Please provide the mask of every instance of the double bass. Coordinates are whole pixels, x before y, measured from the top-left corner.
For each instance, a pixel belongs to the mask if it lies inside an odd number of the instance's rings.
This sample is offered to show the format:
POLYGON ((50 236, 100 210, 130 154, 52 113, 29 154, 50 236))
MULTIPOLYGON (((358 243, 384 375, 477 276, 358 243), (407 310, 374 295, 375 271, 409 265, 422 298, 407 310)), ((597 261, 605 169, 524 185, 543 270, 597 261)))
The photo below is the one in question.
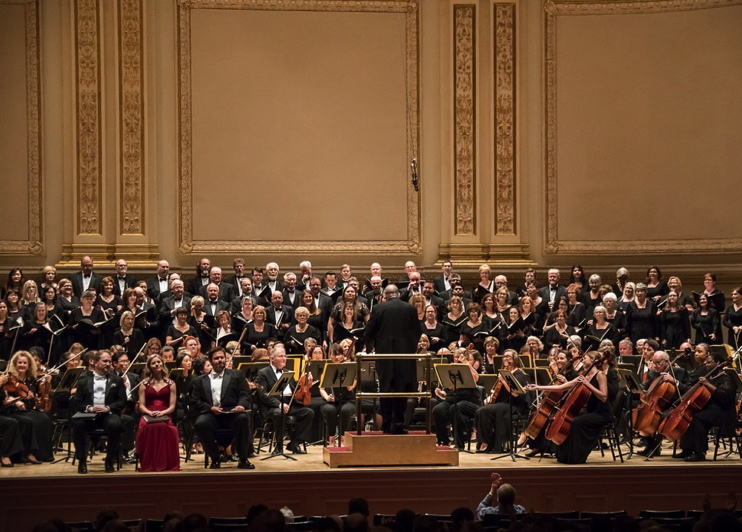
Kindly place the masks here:
MULTIPOLYGON (((687 430, 692 420, 693 416, 701 410, 708 402, 711 397, 712 392, 703 384, 699 381, 688 390, 681 398, 671 413, 659 426, 658 432, 663 436, 670 441, 678 441, 687 430)), ((709 381, 718 376, 725 366, 729 365, 729 361, 724 361, 719 363, 711 370, 706 374, 705 378, 709 381)))

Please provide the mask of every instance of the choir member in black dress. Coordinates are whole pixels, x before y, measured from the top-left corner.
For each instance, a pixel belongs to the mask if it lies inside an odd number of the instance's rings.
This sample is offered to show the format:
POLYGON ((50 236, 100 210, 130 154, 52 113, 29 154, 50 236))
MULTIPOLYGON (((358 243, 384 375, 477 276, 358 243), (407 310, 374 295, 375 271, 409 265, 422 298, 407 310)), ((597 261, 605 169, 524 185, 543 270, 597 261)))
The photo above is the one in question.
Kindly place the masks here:
POLYGON ((12 343, 11 335, 9 331, 10 327, 12 327, 12 322, 8 315, 8 309, 7 304, 4 300, 0 300, 0 360, 8 360, 10 357, 10 351, 12 343))
POLYGON ((668 293, 669 289, 666 281, 664 281, 660 270, 657 266, 653 266, 647 269, 647 277, 645 282, 647 289, 647 298, 653 301, 655 305, 659 303, 662 297, 668 293))
POLYGON ((433 305, 427 305, 425 308, 425 319, 421 326, 422 331, 429 339, 430 344, 429 349, 434 352, 436 352, 447 345, 445 339, 445 333, 443 325, 437 320, 438 309, 433 305))
MULTIPOLYGON (((457 408, 454 407, 454 389, 443 389, 439 387, 434 390, 441 402, 433 408, 437 439, 439 445, 449 446, 449 426, 455 427, 454 436, 454 446, 458 449, 463 450, 466 437, 470 430, 470 423, 477 409, 482 406, 481 394, 478 388, 460 388, 456 389, 457 408)), ((456 363, 467 364, 475 383, 480 379, 476 370, 471 365, 466 349, 461 348, 456 351, 456 363)), ((475 302, 470 305, 477 305, 475 302)))
POLYGON ((721 330, 719 314, 715 309, 710 307, 709 302, 709 297, 705 294, 701 294, 698 299, 698 308, 694 310, 691 316, 691 325, 696 331, 696 343, 703 343, 711 345, 721 342, 721 330))
POLYGON ((742 338, 742 290, 738 287, 732 290, 732 304, 726 310, 723 322, 724 326, 728 329, 727 338, 727 343, 731 346, 734 351, 738 350, 742 342, 740 341, 742 338))
POLYGON ((258 305, 253 310, 253 321, 247 325, 247 333, 244 335, 241 346, 241 352, 246 354, 250 353, 257 348, 265 348, 270 340, 277 341, 276 328, 271 324, 266 322, 266 313, 265 309, 262 305, 258 305))
POLYGON ((100 309, 94 307, 96 296, 96 292, 88 290, 83 293, 81 299, 81 306, 73 311, 71 321, 73 332, 74 341, 79 343, 89 349, 100 349, 102 338, 100 328, 94 325, 104 321, 105 317, 103 313, 100 309), (82 323, 84 319, 85 323, 82 323))
POLYGON ((567 288, 568 317, 567 324, 578 330, 584 328, 586 324, 587 316, 586 305, 577 299, 581 296, 579 290, 575 285, 569 285, 567 288))
POLYGON ((667 296, 667 303, 665 304, 660 316, 660 335, 662 346, 666 349, 679 349, 681 344, 685 342, 690 342, 690 323, 687 308, 684 306, 680 306, 677 293, 670 291, 667 296))
POLYGON ((58 302, 58 296, 56 287, 51 285, 43 288, 41 293, 42 303, 46 305, 47 311, 47 317, 51 320, 55 320, 59 324, 63 326, 66 322, 66 318, 62 309, 58 302), (59 317, 58 321, 55 317, 59 317))
POLYGON ((518 308, 514 306, 509 309, 508 313, 507 322, 502 326, 506 328, 504 332, 506 349, 510 349, 518 353, 522 349, 526 342, 526 336, 524 330, 526 326, 522 319, 520 317, 520 313, 518 308))
POLYGON ((232 306, 232 330, 239 336, 247 324, 252 321, 253 301, 251 297, 242 296, 239 300, 239 306, 235 307, 235 305, 232 306))
POLYGON ((623 292, 620 296, 618 302, 618 307, 622 312, 627 313, 629 304, 635 300, 635 284, 632 282, 626 282, 624 288, 623 292))
POLYGON ((568 325, 567 324, 567 315, 565 311, 560 309, 554 313, 555 317, 555 321, 553 325, 546 330, 543 337, 544 349, 548 351, 555 346, 559 346, 563 349, 566 349, 569 337, 575 334, 574 328, 568 325))
POLYGON ((320 343, 326 351, 328 347, 326 336, 327 323, 325 318, 321 309, 317 307, 313 294, 310 290, 304 290, 301 295, 302 306, 304 306, 309 312, 307 323, 317 329, 321 339, 320 343))
POLYGON ((483 350, 484 337, 489 336, 489 322, 485 322, 482 318, 481 308, 479 304, 475 303, 470 303, 467 308, 467 312, 468 320, 463 323, 460 328, 460 332, 459 345, 464 347, 474 344, 474 348, 481 353, 483 350))
POLYGON ((541 317, 541 326, 543 327, 550 312, 548 301, 541 296, 539 289, 539 283, 535 281, 528 284, 526 288, 527 294, 531 300, 536 313, 541 317))
POLYGON ((495 357, 497 355, 500 344, 499 339, 493 336, 489 336, 484 339, 484 349, 485 349, 483 361, 484 367, 484 373, 489 374, 496 374, 495 363, 495 357))
POLYGON ((616 282, 612 286, 612 291, 617 297, 621 297, 624 293, 624 289, 629 277, 629 272, 625 267, 620 267, 616 273, 616 282))
POLYGON ((448 307, 449 311, 443 316, 442 323, 444 327, 446 344, 450 344, 454 342, 458 342, 460 338, 460 333, 462 325, 467 321, 468 317, 464 311, 463 300, 457 296, 452 296, 448 302, 448 307))
POLYGON ((580 265, 573 265, 569 277, 567 281, 567 285, 575 284, 580 294, 587 292, 589 288, 586 276, 583 267, 580 265))
POLYGON ((3 298, 6 296, 9 291, 14 290, 20 293, 22 290, 24 282, 24 276, 22 270, 18 268, 13 268, 9 271, 6 283, 4 287, 2 287, 2 292, 1 294, 3 298))
POLYGON ((636 287, 635 293, 636 295, 635 300, 628 305, 627 314, 627 334, 635 345, 639 339, 646 339, 651 338, 659 341, 659 330, 657 322, 657 315, 655 303, 647 297, 647 288, 644 284, 640 283, 636 287))
POLYGON ((600 434, 605 427, 613 421, 612 406, 609 400, 608 385, 608 379, 602 369, 602 355, 594 350, 584 354, 583 363, 583 374, 575 379, 562 384, 549 386, 540 386, 529 384, 527 388, 530 391, 562 391, 571 390, 579 384, 586 386, 591 393, 584 413, 573 418, 567 439, 556 449, 557 460, 561 463, 574 464, 585 463, 591 451, 595 448, 600 434))
POLYGON ((497 289, 494 295, 495 297, 495 309, 500 319, 504 321, 506 317, 511 306, 511 299, 509 290, 505 287, 497 289))
POLYGON ((694 307, 694 301, 692 296, 683 292, 683 287, 680 278, 676 276, 672 276, 667 279, 668 294, 664 295, 660 302, 661 303, 666 300, 670 292, 674 291, 677 295, 678 303, 679 307, 684 307, 688 310, 688 314, 692 312, 694 307))
POLYGON ((594 349, 597 350, 603 340, 610 340, 614 347, 618 344, 619 336, 617 329, 610 323, 606 319, 606 309, 601 305, 597 305, 593 311, 594 323, 590 326, 584 339, 582 347, 586 350, 594 349))
POLYGON ((176 320, 175 324, 172 324, 167 327, 165 338, 165 344, 180 346, 183 340, 179 340, 188 336, 194 337, 198 336, 198 332, 192 324, 188 323, 189 311, 184 307, 175 309, 174 313, 176 320))
POLYGON ((24 320, 31 319, 34 315, 34 310, 37 304, 41 301, 39 297, 37 285, 34 280, 27 280, 24 284, 20 303, 23 307, 23 312, 24 320))
POLYGON ((485 294, 482 298, 480 305, 482 309, 483 319, 489 321, 491 327, 504 320, 503 315, 498 311, 494 294, 485 294))
POLYGON ((709 297, 709 306, 719 313, 723 312, 726 307, 724 293, 715 288, 716 276, 714 273, 706 273, 704 276, 704 290, 702 293, 709 297))
POLYGON ((543 317, 537 312, 532 300, 529 296, 525 295, 520 300, 518 307, 520 312, 520 316, 526 325, 524 332, 526 336, 541 336, 543 333, 543 317))
POLYGON ((12 320, 17 320, 19 317, 25 319, 24 314, 24 309, 20 301, 20 293, 16 290, 9 290, 6 294, 4 300, 8 308, 8 313, 12 320))
MULTIPOLYGON (((95 306, 103 311, 105 319, 113 318, 123 308, 123 302, 121 298, 114 293, 114 278, 107 276, 101 280, 101 291, 96 300, 95 306)), ((112 320, 101 327, 103 346, 109 346, 113 344, 113 337, 118 321, 112 320)))
MULTIPOLYGON (((320 331, 308 323, 309 315, 309 311, 306 307, 300 306, 295 310, 294 315, 296 322, 288 330, 284 339, 284 343, 288 353, 297 354, 304 353, 304 346, 307 338, 313 338, 317 343, 321 343, 321 336, 320 331)), ((349 311, 353 314, 353 307, 349 305, 349 311)), ((343 327, 344 324, 339 324, 335 327, 343 327)), ((357 322, 359 326, 362 324, 357 322)))
POLYGON ((601 303, 602 299, 600 293, 600 289, 602 285, 602 280, 600 276, 596 274, 592 274, 589 278, 588 283, 588 290, 583 289, 582 296, 582 301, 586 308, 586 314, 590 315, 591 309, 601 303))
MULTIPOLYGON (((737 421, 735 401, 736 388, 730 376, 722 370, 715 372, 711 377, 701 376, 697 381, 711 392, 711 397, 702 410, 694 415, 688 428, 680 439, 680 447, 682 451, 679 456, 690 462, 703 461, 708 447, 708 433, 712 427, 719 427, 720 435, 731 435, 735 433, 737 421)), ((726 354, 717 351, 707 355, 704 363, 708 374, 719 364, 727 361, 726 354)))
POLYGON ((119 322, 120 328, 114 334, 113 343, 124 347, 130 358, 135 356, 139 351, 145 342, 144 336, 141 330, 134 328, 134 316, 131 311, 127 310, 121 314, 119 322))
MULTIPOLYGON (((42 349, 45 355, 49 352, 50 344, 52 338, 51 334, 47 334, 48 328, 44 331, 41 331, 48 323, 46 307, 43 303, 34 306, 34 314, 29 320, 25 322, 20 334, 18 345, 23 349, 28 350, 34 347, 38 347, 42 349)), ((54 361, 58 360, 58 356, 49 357, 54 361)))
POLYGON ((494 281, 490 279, 491 273, 491 268, 486 264, 484 264, 479 267, 479 272, 480 282, 474 289, 472 292, 472 301, 479 304, 484 295, 488 293, 494 293, 495 287, 494 281))
POLYGON ((58 284, 58 301, 61 311, 63 314, 65 323, 70 323, 72 314, 73 311, 80 306, 80 301, 73 293, 73 289, 71 281, 67 279, 61 279, 58 284))
MULTIPOLYGON (((509 392, 507 384, 503 383, 499 388, 496 383, 492 390, 487 390, 488 396, 484 405, 475 412, 475 419, 477 431, 477 452, 490 453, 499 453, 506 452, 505 444, 511 442, 511 406, 512 413, 522 416, 528 412, 531 395, 514 395, 509 392), (498 390, 498 395, 494 398, 493 393, 498 390)), ((528 384, 528 379, 522 369, 523 365, 516 351, 507 348, 503 354, 503 369, 511 371, 516 380, 524 387, 528 384)))
POLYGON ((605 309, 605 317, 607 322, 611 323, 616 330, 619 338, 625 338, 626 320, 626 316, 618 307, 618 302, 616 294, 609 292, 603 296, 603 306, 605 309))

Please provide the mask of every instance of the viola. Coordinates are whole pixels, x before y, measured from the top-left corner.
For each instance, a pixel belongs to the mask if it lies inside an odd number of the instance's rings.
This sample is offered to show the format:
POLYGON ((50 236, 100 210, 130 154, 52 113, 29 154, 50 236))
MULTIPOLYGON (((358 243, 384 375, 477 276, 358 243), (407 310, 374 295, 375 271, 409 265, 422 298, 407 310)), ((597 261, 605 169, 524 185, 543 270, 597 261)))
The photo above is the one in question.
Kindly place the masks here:
MULTIPOLYGON (((658 432, 670 441, 677 441, 687 430, 692 420, 693 416, 703 408, 708 402, 711 396, 711 391, 699 381, 684 394, 677 405, 666 419, 659 425, 658 432)), ((725 366, 729 365, 729 361, 725 361, 718 364, 706 374, 706 379, 710 380, 718 376, 725 366)))
POLYGON ((671 382, 667 382, 660 375, 651 385, 647 391, 641 396, 639 405, 632 412, 632 425, 634 430, 643 436, 650 437, 656 433, 662 419, 661 416, 667 405, 671 403, 676 394, 676 386, 671 382))

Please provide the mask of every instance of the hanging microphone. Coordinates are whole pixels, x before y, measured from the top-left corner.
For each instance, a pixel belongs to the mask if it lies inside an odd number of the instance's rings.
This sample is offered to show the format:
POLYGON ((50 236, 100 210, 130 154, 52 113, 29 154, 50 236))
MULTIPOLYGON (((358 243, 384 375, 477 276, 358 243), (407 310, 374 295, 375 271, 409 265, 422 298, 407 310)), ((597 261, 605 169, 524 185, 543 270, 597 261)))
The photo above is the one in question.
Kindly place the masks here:
POLYGON ((418 178, 417 173, 416 158, 413 158, 411 162, 412 176, 412 184, 416 192, 420 191, 419 190, 418 178))

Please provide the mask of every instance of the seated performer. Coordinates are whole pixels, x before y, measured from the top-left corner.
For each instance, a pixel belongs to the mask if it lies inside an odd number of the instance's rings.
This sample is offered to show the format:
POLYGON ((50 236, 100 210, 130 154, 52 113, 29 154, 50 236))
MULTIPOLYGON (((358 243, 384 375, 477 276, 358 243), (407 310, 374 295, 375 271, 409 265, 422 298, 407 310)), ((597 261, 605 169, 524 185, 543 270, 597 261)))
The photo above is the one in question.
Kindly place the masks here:
POLYGON ((105 468, 106 473, 114 472, 114 462, 118 456, 122 433, 122 423, 120 415, 126 403, 126 392, 122 380, 112 372, 112 358, 110 352, 106 350, 101 350, 94 353, 90 362, 91 372, 85 372, 78 382, 74 398, 74 403, 78 412, 95 413, 95 418, 73 419, 71 423, 76 456, 78 463, 78 473, 87 474, 86 432, 93 429, 102 428, 106 433, 108 438, 105 468))
MULTIPOLYGON (((336 432, 337 430, 342 439, 337 444, 344 443, 344 432, 350 425, 351 418, 355 411, 355 381, 352 386, 335 388, 320 388, 320 393, 324 401, 320 409, 322 415, 325 420, 329 437, 329 446, 336 446, 336 432), (340 417, 340 425, 338 431, 338 417, 340 417)), ((340 364, 346 362, 345 354, 341 345, 337 343, 331 345, 330 352, 330 363, 340 364)))
MULTIPOLYGON (((453 389, 446 389, 436 388, 435 393, 442 401, 433 408, 437 439, 439 445, 449 445, 448 425, 455 425, 454 444, 457 449, 463 450, 466 436, 470 429, 470 423, 477 409, 482 406, 481 391, 477 388, 460 388, 456 390, 456 402, 453 389), (453 407, 456 403, 458 410, 453 407)), ((469 362, 474 359, 467 356, 467 349, 457 349, 456 363, 468 364, 475 384, 479 379, 479 375, 469 362)))
POLYGON ((226 352, 224 347, 218 346, 209 351, 209 358, 212 368, 210 372, 200 376, 193 381, 191 393, 191 405, 197 416, 194 427, 199 440, 211 460, 210 469, 219 469, 221 461, 214 432, 219 428, 230 428, 234 434, 233 448, 239 457, 238 469, 254 469, 254 465, 249 462, 250 418, 246 412, 250 407, 250 389, 244 377, 239 371, 225 369, 226 361, 226 352))
MULTIPOLYGON (((267 419, 272 419, 277 442, 274 454, 283 453, 283 428, 280 415, 281 401, 276 397, 268 395, 282 373, 286 363, 286 353, 283 344, 277 343, 273 347, 270 353, 270 364, 258 372, 256 378, 256 383, 260 388, 259 398, 262 404, 267 410, 266 415, 267 419)), ((295 426, 288 449, 294 454, 306 454, 303 445, 310 435, 314 413, 311 409, 294 401, 289 406, 290 398, 296 385, 296 379, 294 377, 282 393, 285 397, 283 408, 285 421, 289 415, 295 419, 295 426)))

